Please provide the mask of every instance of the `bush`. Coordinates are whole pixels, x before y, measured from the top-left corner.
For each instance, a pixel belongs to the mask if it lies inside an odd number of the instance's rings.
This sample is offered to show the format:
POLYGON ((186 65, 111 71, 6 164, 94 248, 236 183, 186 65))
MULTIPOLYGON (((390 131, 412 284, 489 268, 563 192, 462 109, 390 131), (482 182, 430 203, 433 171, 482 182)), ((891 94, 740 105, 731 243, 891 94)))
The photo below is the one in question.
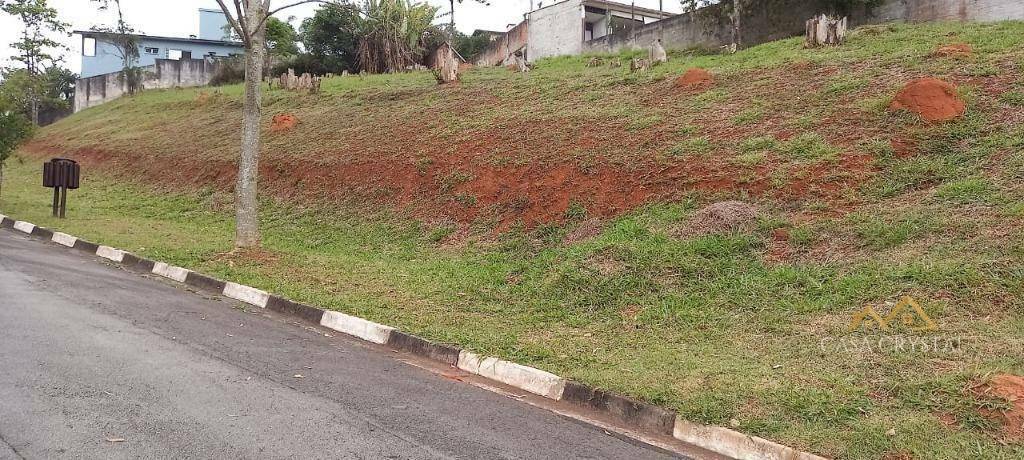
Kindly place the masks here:
POLYGON ((218 65, 210 82, 210 86, 217 86, 241 83, 245 81, 245 72, 243 58, 234 57, 218 61, 218 65))
POLYGON ((300 75, 304 73, 308 73, 321 76, 330 73, 338 74, 347 69, 343 67, 332 66, 326 61, 314 55, 303 53, 278 63, 272 67, 269 76, 274 77, 287 73, 288 69, 293 69, 296 75, 300 75))

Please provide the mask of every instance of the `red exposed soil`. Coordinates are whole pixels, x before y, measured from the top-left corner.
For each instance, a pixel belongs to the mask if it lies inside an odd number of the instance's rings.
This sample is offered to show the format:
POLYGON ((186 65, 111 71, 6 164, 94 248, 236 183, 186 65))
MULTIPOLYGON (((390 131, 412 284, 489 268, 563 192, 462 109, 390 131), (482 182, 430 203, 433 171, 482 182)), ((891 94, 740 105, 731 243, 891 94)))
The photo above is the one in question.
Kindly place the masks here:
MULTIPOLYGON (((740 179, 730 163, 680 161, 668 164, 645 160, 627 167, 611 164, 592 166, 564 160, 537 161, 524 164, 492 164, 479 159, 480 154, 463 147, 456 152, 432 153, 427 163, 420 157, 364 156, 356 160, 333 156, 278 157, 269 151, 260 165, 261 190, 284 200, 320 203, 348 203, 392 206, 424 219, 449 219, 457 223, 488 222, 500 231, 520 223, 529 229, 545 223, 563 221, 571 204, 583 206, 590 218, 614 217, 652 201, 680 199, 690 191, 744 193, 752 197, 769 195, 789 199, 814 199, 832 203, 835 210, 845 207, 844 191, 874 173, 868 156, 847 154, 835 165, 810 164, 798 167, 800 172, 790 183, 781 186, 772 183, 770 170, 763 166, 756 179, 740 179), (834 167, 848 173, 841 179, 830 177, 829 170, 834 167)), ((208 187, 231 191, 237 169, 234 161, 211 159, 190 155, 176 157, 175 168, 167 168, 164 161, 148 161, 137 154, 127 158, 115 151, 86 148, 70 150, 37 141, 25 145, 24 151, 43 157, 58 149, 90 168, 103 169, 125 177, 146 177, 158 185, 208 187)), ((548 142, 542 137, 534 142, 548 142)))
POLYGON ((933 56, 944 57, 964 57, 969 56, 973 53, 973 49, 971 45, 962 43, 955 44, 952 44, 941 46, 934 51, 933 56))
POLYGON ((985 409, 979 410, 982 414, 1000 422, 1005 440, 1012 442, 1024 442, 1024 377, 1008 374, 1001 374, 993 377, 986 383, 972 390, 980 396, 997 397, 1006 400, 1009 404, 1009 408, 1004 411, 985 409))
POLYGON ((949 83, 935 78, 921 78, 910 81, 897 94, 890 107, 894 109, 904 109, 918 114, 925 120, 934 122, 951 120, 962 116, 965 111, 965 104, 957 94, 956 87, 949 83))
POLYGON ((298 119, 294 114, 281 113, 273 116, 270 131, 273 132, 280 132, 289 130, 295 127, 298 123, 298 119))
POLYGON ((707 70, 700 68, 692 68, 687 70, 684 74, 676 79, 674 87, 689 90, 698 90, 710 88, 714 85, 714 80, 712 75, 707 70))
POLYGON ((916 146, 913 141, 895 139, 891 139, 890 144, 897 158, 906 158, 912 156, 916 151, 916 146))

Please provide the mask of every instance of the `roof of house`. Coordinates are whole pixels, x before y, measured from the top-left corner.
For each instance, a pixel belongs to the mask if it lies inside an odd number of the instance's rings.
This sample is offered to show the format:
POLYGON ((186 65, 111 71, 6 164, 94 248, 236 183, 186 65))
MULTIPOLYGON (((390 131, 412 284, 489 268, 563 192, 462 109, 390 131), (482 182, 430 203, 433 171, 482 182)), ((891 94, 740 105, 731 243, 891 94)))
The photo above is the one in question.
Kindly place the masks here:
MULTIPOLYGON (((238 47, 243 47, 242 42, 237 42, 225 40, 215 40, 196 38, 170 37, 139 34, 129 34, 140 39, 148 39, 164 41, 181 42, 215 45, 238 47)), ((117 33, 98 31, 87 31, 77 30, 72 33, 88 37, 96 38, 105 37, 110 37, 118 35, 117 33)))
POLYGON ((496 31, 481 29, 476 29, 472 34, 473 36, 482 35, 491 35, 498 36, 503 35, 506 33, 501 31, 496 31))
MULTIPOLYGON (((582 5, 587 6, 608 9, 623 12, 634 12, 642 16, 666 18, 674 16, 677 14, 642 7, 638 7, 628 4, 605 0, 583 0, 582 5)), ((562 4, 565 1, 556 1, 551 4, 532 10, 534 12, 562 4)))
POLYGON ((584 0, 584 5, 587 6, 609 9, 622 12, 629 12, 633 11, 639 15, 650 17, 666 18, 675 16, 675 13, 666 12, 655 9, 640 7, 636 7, 632 5, 618 2, 603 0, 584 0))

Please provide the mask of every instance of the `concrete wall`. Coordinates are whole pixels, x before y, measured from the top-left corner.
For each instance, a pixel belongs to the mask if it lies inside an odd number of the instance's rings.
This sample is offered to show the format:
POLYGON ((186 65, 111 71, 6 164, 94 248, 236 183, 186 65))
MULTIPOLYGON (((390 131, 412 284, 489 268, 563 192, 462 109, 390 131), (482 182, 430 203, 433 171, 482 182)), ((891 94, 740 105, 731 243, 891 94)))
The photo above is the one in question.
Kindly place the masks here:
POLYGON ((1018 0, 888 0, 880 7, 875 9, 875 14, 884 19, 914 21, 957 20, 978 21, 995 21, 1011 19, 1024 19, 1024 1, 1018 0))
POLYGON ((527 47, 527 55, 528 61, 532 62, 538 59, 551 56, 580 54, 583 50, 583 0, 566 0, 566 1, 536 10, 529 14, 529 35, 527 47))
POLYGON ((529 25, 528 21, 524 21, 501 36, 497 37, 487 48, 478 55, 474 64, 480 66, 493 66, 505 64, 512 55, 517 51, 524 48, 527 44, 529 29, 529 25))
MULTIPOLYGON (((240 46, 233 46, 215 43, 191 42, 187 40, 171 40, 154 37, 147 37, 139 39, 139 61, 136 66, 143 67, 155 65, 158 59, 169 59, 169 50, 190 51, 193 59, 200 59, 206 56, 225 57, 235 54, 242 54, 245 50, 240 46)), ((116 46, 100 38, 96 38, 95 56, 82 56, 81 78, 90 77, 119 71, 123 69, 122 58, 116 46)))
MULTIPOLYGON (((143 75, 142 89, 151 89, 202 86, 210 82, 220 64, 218 60, 206 59, 176 60, 162 60, 156 60, 154 65, 143 68, 143 75)), ((119 98, 127 92, 126 82, 121 71, 106 74, 77 79, 74 106, 75 112, 119 98)))
MULTIPOLYGON (((638 28, 631 35, 628 30, 584 43, 583 52, 616 52, 622 49, 647 47, 658 38, 662 38, 664 46, 671 49, 683 49, 693 47, 718 47, 732 43, 731 24, 719 5, 711 5, 694 13, 681 15, 638 28)), ((883 4, 869 11, 861 9, 850 13, 852 25, 894 21, 930 21, 953 20, 988 21, 1011 19, 1024 19, 1024 0, 886 0, 883 4)), ((828 11, 828 3, 823 0, 773 0, 753 4, 744 13, 741 19, 743 28, 742 45, 747 46, 804 34, 804 21, 816 14, 828 11)))

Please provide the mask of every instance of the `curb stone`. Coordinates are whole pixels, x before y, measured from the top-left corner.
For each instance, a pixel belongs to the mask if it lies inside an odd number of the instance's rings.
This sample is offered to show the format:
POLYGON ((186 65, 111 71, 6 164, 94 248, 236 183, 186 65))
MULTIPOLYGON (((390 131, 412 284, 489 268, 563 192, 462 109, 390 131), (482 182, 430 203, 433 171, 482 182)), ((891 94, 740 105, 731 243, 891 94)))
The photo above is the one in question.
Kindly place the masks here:
POLYGON ((77 242, 77 238, 62 232, 54 232, 51 238, 52 241, 61 245, 68 247, 74 247, 75 243, 77 242))
POLYGON ((561 400, 566 383, 565 379, 545 371, 492 357, 487 357, 463 350, 459 356, 457 365, 459 369, 510 385, 550 399, 561 400))
POLYGON ((201 290, 214 293, 222 293, 226 286, 226 282, 218 279, 214 278, 192 271, 188 271, 183 282, 186 284, 201 290))
MULTIPOLYGON (((265 291, 232 282, 226 282, 222 292, 224 296, 250 304, 261 308, 265 308, 269 299, 269 294, 265 291)), ((187 276, 185 281, 187 284, 187 276)))
POLYGON ((183 283, 185 282, 190 271, 180 267, 172 266, 163 262, 156 262, 152 269, 152 273, 183 283))
POLYGON ((27 234, 32 234, 35 227, 35 225, 27 222, 21 221, 15 221, 13 225, 14 229, 27 234))
POLYGON ((155 274, 209 292, 218 293, 230 298, 292 316, 363 340, 431 359, 553 400, 562 401, 598 411, 629 427, 648 433, 671 436, 680 441, 720 454, 740 459, 759 460, 826 460, 821 457, 754 436, 747 435, 727 428, 695 424, 677 417, 676 413, 669 409, 640 402, 583 384, 565 379, 549 372, 493 357, 487 357, 449 345, 435 343, 381 324, 335 311, 325 310, 292 301, 249 286, 224 281, 183 268, 144 258, 123 250, 86 241, 68 234, 47 229, 0 214, 0 226, 113 261, 132 270, 155 274))

